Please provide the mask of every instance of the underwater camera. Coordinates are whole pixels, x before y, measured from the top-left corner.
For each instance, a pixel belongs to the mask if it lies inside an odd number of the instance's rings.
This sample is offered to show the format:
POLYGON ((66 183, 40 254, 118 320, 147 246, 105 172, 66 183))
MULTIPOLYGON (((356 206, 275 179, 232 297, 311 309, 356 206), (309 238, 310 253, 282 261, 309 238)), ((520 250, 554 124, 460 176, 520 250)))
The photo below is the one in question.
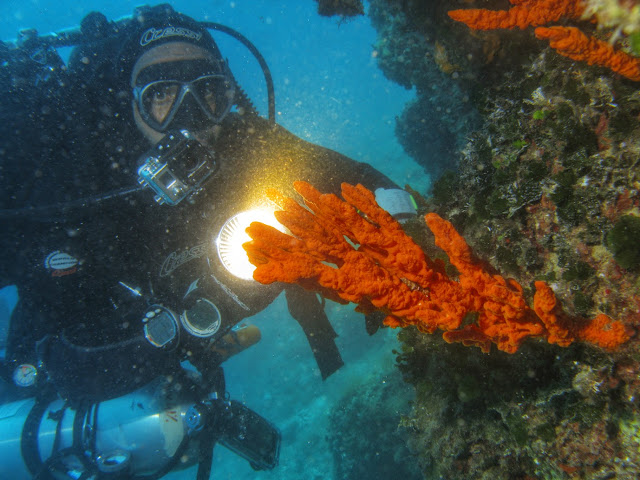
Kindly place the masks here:
POLYGON ((205 147, 186 130, 181 130, 170 132, 143 157, 143 162, 138 171, 138 181, 141 185, 150 187, 156 192, 155 199, 159 204, 177 205, 183 200, 197 194, 201 189, 204 183, 216 170, 216 164, 213 152, 205 147))
POLYGON ((213 445, 219 443, 245 459, 256 470, 273 469, 278 463, 281 435, 275 426, 255 412, 238 402, 218 397, 216 392, 198 400, 190 389, 174 389, 165 377, 159 377, 142 388, 123 396, 97 403, 72 405, 57 396, 48 400, 41 398, 30 398, 0 406, 0 431, 4 432, 0 446, 0 479, 25 480, 36 478, 43 480, 101 479, 158 480, 170 472, 184 469, 198 464, 198 478, 210 476, 213 445))

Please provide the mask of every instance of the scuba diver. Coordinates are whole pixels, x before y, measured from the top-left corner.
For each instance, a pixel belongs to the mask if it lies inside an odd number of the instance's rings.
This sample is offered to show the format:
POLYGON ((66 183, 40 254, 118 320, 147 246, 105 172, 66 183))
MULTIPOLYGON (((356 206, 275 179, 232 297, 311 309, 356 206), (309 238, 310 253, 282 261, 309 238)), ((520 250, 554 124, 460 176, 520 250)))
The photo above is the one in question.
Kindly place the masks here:
MULTIPOLYGON (((4 189, 0 204, 1 239, 0 286, 17 285, 18 302, 11 315, 3 375, 14 401, 0 408, 0 430, 6 440, 0 447, 0 478, 160 478, 173 469, 199 464, 198 478, 209 478, 213 445, 219 442, 247 460, 256 470, 276 467, 281 436, 275 426, 226 394, 222 362, 260 340, 260 331, 244 321, 264 309, 284 290, 289 310, 307 337, 324 380, 343 364, 334 340, 336 335, 317 296, 295 285, 262 285, 252 280, 238 237, 251 220, 266 221, 270 206, 264 192, 271 187, 291 195, 293 180, 306 180, 323 191, 339 193, 341 182, 360 183, 375 191, 380 204, 398 216, 414 213, 409 195, 372 167, 298 138, 276 123, 271 77, 261 55, 248 40, 227 26, 195 21, 165 5, 137 8, 132 16, 114 22, 95 12, 83 19, 80 29, 43 37, 32 31, 23 31, 16 45, 0 44, 0 81, 6 92, 0 117, 2 136, 0 173, 4 189), (269 118, 262 117, 234 78, 208 29, 229 33, 248 47, 262 66, 269 91, 269 118), (74 46, 67 63, 62 61, 57 48, 74 46)), ((374 332, 379 319, 367 318, 367 330, 374 332)))

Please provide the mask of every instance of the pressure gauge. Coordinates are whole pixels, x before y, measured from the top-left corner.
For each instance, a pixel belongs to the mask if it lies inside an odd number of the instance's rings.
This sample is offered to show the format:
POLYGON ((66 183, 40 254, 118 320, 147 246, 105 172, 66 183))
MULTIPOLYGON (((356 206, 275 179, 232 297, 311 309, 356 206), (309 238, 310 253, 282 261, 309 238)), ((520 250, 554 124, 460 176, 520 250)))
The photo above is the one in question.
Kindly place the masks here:
POLYGON ((20 364, 14 371, 13 376, 13 380, 16 385, 22 387, 30 387, 35 384, 37 375, 37 371, 36 367, 30 364, 20 364))
POLYGON ((152 305, 150 309, 145 314, 143 321, 144 326, 143 328, 145 338, 155 347, 169 349, 177 345, 179 332, 178 327, 178 321, 176 316, 171 310, 160 305, 152 305))

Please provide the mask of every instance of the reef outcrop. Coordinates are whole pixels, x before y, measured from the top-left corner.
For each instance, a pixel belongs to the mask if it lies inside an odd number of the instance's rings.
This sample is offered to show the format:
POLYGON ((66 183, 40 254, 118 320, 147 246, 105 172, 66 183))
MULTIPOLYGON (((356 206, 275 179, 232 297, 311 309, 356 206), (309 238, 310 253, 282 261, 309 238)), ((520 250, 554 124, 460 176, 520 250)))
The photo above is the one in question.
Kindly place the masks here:
MULTIPOLYGON (((386 25, 380 29, 381 42, 393 43, 395 53, 411 49, 413 59, 428 61, 441 72, 464 93, 478 120, 452 152, 451 171, 441 175, 422 199, 414 192, 423 213, 433 212, 450 221, 476 254, 527 289, 542 281, 549 285, 567 313, 593 318, 602 313, 637 328, 640 323, 640 197, 640 84, 609 65, 561 56, 548 41, 565 31, 554 27, 577 27, 584 35, 630 57, 639 57, 640 4, 613 0, 584 0, 583 11, 532 27, 476 31, 450 17, 448 12, 463 9, 505 11, 519 6, 496 0, 477 2, 404 2, 372 0, 377 9, 375 20, 386 25), (534 28, 552 29, 538 32, 551 38, 537 40, 534 28), (425 47, 420 53, 413 38, 421 38, 425 47)), ((640 476, 639 392, 640 350, 635 337, 623 349, 613 353, 574 344, 564 350, 526 341, 514 356, 499 352, 483 355, 407 328, 399 332, 403 346, 397 357, 398 365, 417 392, 413 414, 402 421, 411 433, 410 445, 421 461, 425 478, 472 479, 479 478, 635 478, 640 476)), ((421 220, 403 225, 416 242, 433 256, 430 233, 421 220)), ((381 66, 401 78, 402 64, 391 56, 379 60, 381 66)), ((423 85, 440 85, 437 76, 410 74, 423 85)), ((409 143, 429 138, 406 130, 409 143)), ((533 0, 517 3, 523 7, 542 3, 533 0)), ((454 120, 444 112, 445 124, 454 120)), ((434 125, 440 118, 434 114, 430 120, 434 125)), ((410 128, 421 129, 416 121, 410 128)))

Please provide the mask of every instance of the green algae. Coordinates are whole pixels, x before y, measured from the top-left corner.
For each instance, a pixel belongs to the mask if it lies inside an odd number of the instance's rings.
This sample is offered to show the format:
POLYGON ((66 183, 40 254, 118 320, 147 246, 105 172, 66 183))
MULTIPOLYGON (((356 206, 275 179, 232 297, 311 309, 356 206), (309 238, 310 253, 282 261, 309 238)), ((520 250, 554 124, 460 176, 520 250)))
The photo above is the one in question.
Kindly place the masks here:
POLYGON ((515 413, 507 416, 505 420, 508 429, 516 443, 521 447, 526 446, 529 441, 529 434, 528 430, 527 423, 522 417, 522 416, 515 413))
POLYGON ((533 112, 532 116, 533 120, 544 120, 547 116, 549 112, 545 110, 537 110, 533 112))
POLYGON ((594 307, 595 303, 592 298, 582 292, 579 291, 575 293, 573 300, 573 304, 576 314, 581 315, 587 315, 591 310, 594 307))
POLYGON ((585 280, 594 274, 595 270, 590 265, 585 262, 579 261, 568 266, 565 270, 562 275, 562 279, 566 281, 585 280))
POLYGON ((433 184, 431 192, 433 198, 436 203, 445 204, 454 199, 458 188, 458 174, 455 172, 450 170, 444 172, 440 178, 433 184))
POLYGON ((606 236, 606 246, 613 255, 617 263, 623 268, 630 270, 637 270, 640 265, 640 218, 632 215, 623 215, 616 223, 606 236))

